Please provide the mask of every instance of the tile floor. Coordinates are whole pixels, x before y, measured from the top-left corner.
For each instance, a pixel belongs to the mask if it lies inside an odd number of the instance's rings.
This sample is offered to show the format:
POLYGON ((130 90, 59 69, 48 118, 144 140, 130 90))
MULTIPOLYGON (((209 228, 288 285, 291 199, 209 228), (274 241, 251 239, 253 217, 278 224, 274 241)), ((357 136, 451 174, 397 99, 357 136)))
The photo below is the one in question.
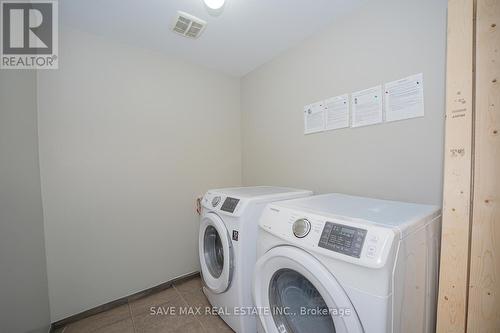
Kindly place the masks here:
POLYGON ((202 291, 201 279, 197 277, 177 284, 168 289, 130 302, 126 304, 102 313, 77 321, 55 331, 57 333, 157 333, 179 333, 183 332, 204 333, 208 332, 221 333, 227 333, 234 332, 218 316, 204 313, 200 314, 158 314, 163 309, 168 309, 172 306, 176 309, 188 307, 210 307, 208 301, 202 291), (155 307, 155 316, 150 313, 150 307, 155 307))

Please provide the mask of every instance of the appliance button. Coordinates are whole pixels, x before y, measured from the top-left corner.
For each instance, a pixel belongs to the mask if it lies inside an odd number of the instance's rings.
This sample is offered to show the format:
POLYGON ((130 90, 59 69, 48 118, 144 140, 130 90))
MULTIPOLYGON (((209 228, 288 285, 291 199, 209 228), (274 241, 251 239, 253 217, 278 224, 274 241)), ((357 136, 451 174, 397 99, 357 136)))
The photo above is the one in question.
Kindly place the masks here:
POLYGON ((370 245, 367 250, 367 257, 375 257, 376 252, 377 250, 375 246, 370 245))

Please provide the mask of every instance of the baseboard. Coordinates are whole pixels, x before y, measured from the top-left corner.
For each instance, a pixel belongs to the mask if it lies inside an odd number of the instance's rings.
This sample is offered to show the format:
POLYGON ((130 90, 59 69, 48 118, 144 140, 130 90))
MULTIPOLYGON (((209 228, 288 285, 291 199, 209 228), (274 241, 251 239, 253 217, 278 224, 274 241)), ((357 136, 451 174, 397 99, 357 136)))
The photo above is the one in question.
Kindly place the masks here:
POLYGON ((118 299, 101 305, 85 311, 60 320, 51 324, 49 332, 52 332, 59 328, 63 327, 69 324, 83 319, 99 313, 104 312, 140 298, 156 293, 169 288, 175 283, 182 282, 200 276, 200 272, 196 271, 191 273, 186 274, 168 281, 161 284, 118 299))

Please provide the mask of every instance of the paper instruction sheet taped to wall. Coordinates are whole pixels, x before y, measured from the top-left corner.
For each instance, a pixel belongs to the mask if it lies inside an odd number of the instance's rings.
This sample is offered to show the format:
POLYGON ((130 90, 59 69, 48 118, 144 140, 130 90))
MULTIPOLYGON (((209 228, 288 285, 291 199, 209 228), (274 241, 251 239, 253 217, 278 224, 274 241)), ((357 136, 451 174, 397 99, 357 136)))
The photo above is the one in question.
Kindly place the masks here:
POLYGON ((347 94, 342 95, 330 98, 324 101, 325 107, 325 130, 330 130, 344 128, 349 127, 350 123, 349 111, 350 109, 349 95, 347 94))
POLYGON ((324 118, 325 111, 323 102, 317 102, 312 104, 304 106, 304 134, 309 134, 323 131, 325 127, 325 116, 324 118))
POLYGON ((352 127, 358 127, 380 123, 383 121, 382 85, 378 86, 352 93, 352 127))
POLYGON ((391 82, 385 84, 385 117, 388 122, 424 116, 424 93, 423 74, 421 73, 391 82))

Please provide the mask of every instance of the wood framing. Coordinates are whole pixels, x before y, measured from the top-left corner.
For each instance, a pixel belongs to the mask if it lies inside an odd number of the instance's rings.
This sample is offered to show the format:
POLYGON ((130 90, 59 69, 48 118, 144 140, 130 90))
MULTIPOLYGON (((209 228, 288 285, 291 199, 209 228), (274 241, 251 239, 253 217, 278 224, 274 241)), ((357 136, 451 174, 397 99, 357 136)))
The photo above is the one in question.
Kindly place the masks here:
POLYGON ((438 305, 437 332, 449 332, 464 333, 466 329, 469 265, 469 243, 471 212, 472 158, 473 108, 473 91, 474 17, 474 0, 448 0, 448 24, 447 49, 445 148, 442 237, 438 305))
POLYGON ((500 81, 500 0, 477 0, 476 19, 476 54, 475 127, 474 182, 473 211, 471 241, 469 301, 467 322, 468 332, 481 333, 500 333, 500 81))

